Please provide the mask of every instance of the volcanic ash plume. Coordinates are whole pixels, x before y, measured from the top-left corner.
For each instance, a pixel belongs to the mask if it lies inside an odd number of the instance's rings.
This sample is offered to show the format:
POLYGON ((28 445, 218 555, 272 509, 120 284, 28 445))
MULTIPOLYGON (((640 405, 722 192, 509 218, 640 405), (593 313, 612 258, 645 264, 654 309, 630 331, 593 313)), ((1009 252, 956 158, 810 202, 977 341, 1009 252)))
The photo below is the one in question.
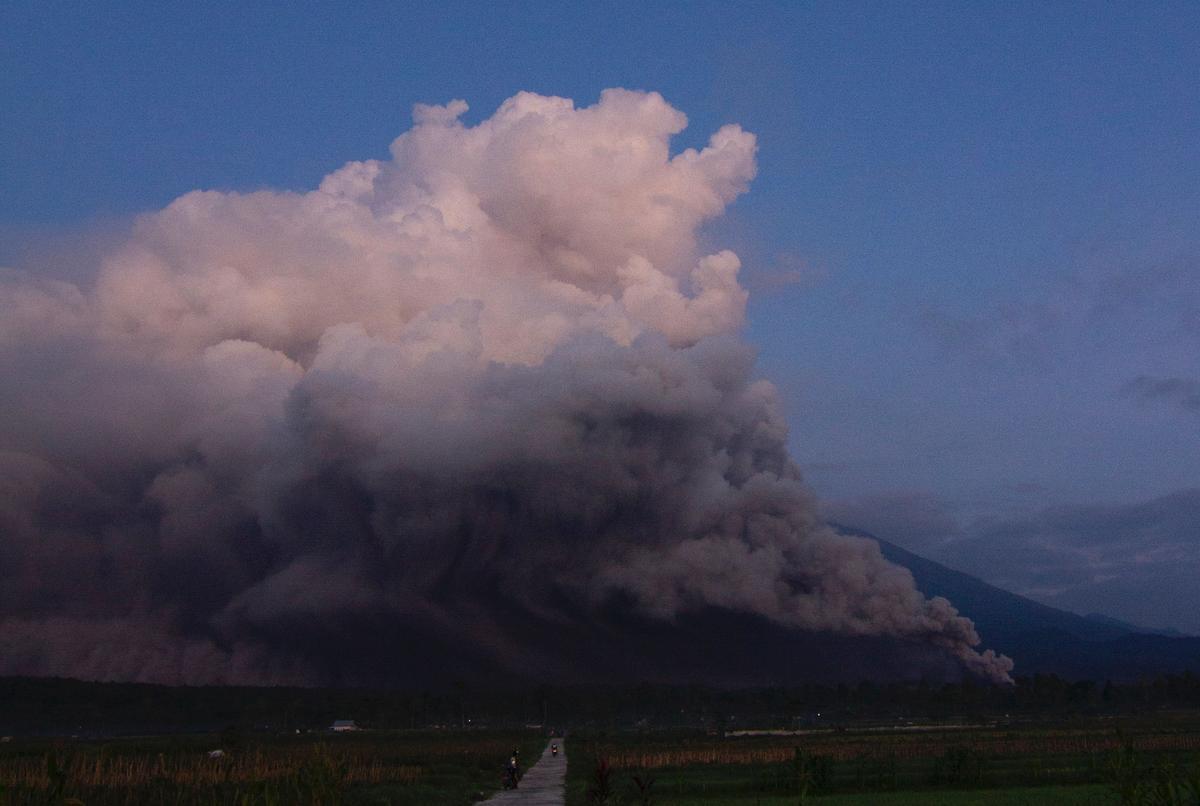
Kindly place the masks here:
POLYGON ((1006 681, 1010 660, 978 651, 974 626, 943 599, 924 599, 907 571, 884 561, 874 543, 838 535, 822 524, 785 447, 786 430, 773 386, 753 377, 753 354, 738 337, 746 301, 736 254, 701 254, 696 232, 746 189, 755 171, 755 138, 737 126, 722 127, 703 149, 670 154, 669 141, 687 121, 658 95, 610 89, 591 108, 522 92, 476 127, 461 123, 466 103, 416 107, 414 127, 392 143, 390 161, 350 162, 306 194, 192 192, 141 219, 86 286, 9 273, 0 287, 0 672, 182 682, 318 682, 386 678, 370 665, 372 639, 396 625, 481 651, 502 667, 523 673, 540 667, 545 652, 495 640, 495 612, 519 612, 553 625, 619 602, 649 619, 669 620, 708 608, 751 614, 804 630, 890 638, 941 648, 974 674, 1006 681), (362 653, 343 652, 349 634, 362 653))

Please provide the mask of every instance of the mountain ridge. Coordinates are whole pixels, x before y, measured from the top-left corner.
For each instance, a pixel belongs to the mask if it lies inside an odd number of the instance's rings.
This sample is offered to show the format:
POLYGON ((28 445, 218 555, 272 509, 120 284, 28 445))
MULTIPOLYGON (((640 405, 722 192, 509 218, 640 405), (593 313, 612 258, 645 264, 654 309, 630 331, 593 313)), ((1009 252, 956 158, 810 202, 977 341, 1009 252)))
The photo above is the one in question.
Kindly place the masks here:
POLYGON ((1133 680, 1152 675, 1200 670, 1200 637, 1144 628, 1105 616, 1083 616, 1046 605, 989 584, 983 580, 928 559, 863 530, 837 523, 831 525, 840 533, 876 541, 886 559, 911 571, 919 589, 927 596, 941 596, 949 600, 962 614, 973 620, 985 646, 1012 657, 1016 665, 1014 675, 1053 674, 1075 679, 1133 680))

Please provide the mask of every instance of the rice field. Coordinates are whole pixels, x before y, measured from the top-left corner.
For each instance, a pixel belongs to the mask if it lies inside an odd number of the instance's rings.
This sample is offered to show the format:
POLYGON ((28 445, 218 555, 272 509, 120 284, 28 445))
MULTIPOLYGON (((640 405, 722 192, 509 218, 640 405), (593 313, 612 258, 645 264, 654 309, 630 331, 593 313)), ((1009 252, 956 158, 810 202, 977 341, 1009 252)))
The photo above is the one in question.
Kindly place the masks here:
POLYGON ((598 803, 691 806, 814 804, 960 804, 973 803, 1054 804, 1200 804, 1200 714, 1079 721, 1074 724, 957 726, 953 729, 839 729, 786 736, 620 735, 574 736, 568 787, 568 806, 598 803), (1156 800, 1158 790, 1177 792, 1178 800, 1156 800))

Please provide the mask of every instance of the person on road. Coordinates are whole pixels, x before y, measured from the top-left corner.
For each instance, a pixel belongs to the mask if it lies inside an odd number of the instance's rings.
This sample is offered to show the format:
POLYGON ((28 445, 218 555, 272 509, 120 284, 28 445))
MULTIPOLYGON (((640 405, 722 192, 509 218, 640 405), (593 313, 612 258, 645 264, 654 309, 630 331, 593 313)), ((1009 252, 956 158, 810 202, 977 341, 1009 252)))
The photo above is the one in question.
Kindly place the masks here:
POLYGON ((519 779, 519 751, 514 749, 506 767, 506 788, 517 788, 519 779))

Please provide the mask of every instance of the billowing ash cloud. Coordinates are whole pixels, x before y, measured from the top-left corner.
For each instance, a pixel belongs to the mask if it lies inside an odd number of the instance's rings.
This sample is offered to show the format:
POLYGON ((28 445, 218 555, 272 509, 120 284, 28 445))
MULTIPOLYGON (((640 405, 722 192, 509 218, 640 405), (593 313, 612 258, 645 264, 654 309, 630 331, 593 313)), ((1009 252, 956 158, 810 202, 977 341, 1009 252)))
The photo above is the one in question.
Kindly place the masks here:
POLYGON ((536 669, 541 653, 495 637, 496 612, 521 612, 553 625, 618 601, 649 618, 667 620, 709 607, 760 615, 778 624, 841 634, 890 637, 943 648, 973 673, 1006 680, 1009 659, 977 651, 974 627, 943 599, 925 600, 906 571, 885 562, 872 542, 839 536, 824 526, 785 449, 786 430, 773 386, 753 377, 753 355, 738 337, 746 300, 734 253, 699 254, 696 231, 745 190, 755 171, 755 137, 736 126, 722 127, 703 150, 669 154, 669 140, 687 121, 658 95, 610 90, 591 108, 522 92, 474 128, 459 122, 466 104, 416 108, 414 128, 394 141, 391 161, 350 162, 307 194, 193 192, 140 220, 87 287, 8 275, 0 291, 0 672, 183 682, 352 680, 393 626, 480 650, 506 669, 536 669))

